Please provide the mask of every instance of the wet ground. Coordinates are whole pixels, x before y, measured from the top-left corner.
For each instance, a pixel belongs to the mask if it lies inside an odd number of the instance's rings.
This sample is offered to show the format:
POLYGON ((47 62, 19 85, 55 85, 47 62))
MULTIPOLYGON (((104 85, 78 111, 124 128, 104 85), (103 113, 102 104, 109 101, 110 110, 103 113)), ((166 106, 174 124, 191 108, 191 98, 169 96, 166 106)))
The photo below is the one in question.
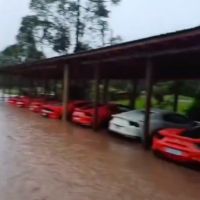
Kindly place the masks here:
POLYGON ((149 152, 144 151, 139 143, 133 141, 123 140, 123 138, 114 137, 104 132, 95 133, 90 130, 68 124, 64 124, 60 121, 48 120, 26 110, 0 104, 0 199, 5 200, 134 200, 195 200, 200 199, 200 172, 183 167, 177 165, 155 157, 149 152))

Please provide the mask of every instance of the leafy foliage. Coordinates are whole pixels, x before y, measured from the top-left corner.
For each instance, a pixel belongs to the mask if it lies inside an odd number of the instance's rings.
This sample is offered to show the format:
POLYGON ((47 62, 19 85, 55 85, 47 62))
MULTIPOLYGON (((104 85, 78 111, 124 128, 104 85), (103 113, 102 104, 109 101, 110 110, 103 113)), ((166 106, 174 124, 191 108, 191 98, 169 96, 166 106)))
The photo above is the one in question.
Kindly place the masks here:
POLYGON ((192 119, 195 120, 200 121, 200 93, 198 93, 195 98, 191 106, 186 110, 186 114, 192 119))
POLYGON ((0 54, 0 65, 17 64, 26 61, 31 61, 43 58, 45 57, 43 51, 46 47, 60 54, 64 54, 67 53, 73 49, 74 52, 84 51, 99 46, 104 46, 107 44, 114 44, 122 41, 120 37, 108 37, 109 29, 108 19, 109 17, 111 5, 118 5, 121 0, 30 0, 30 7, 34 14, 26 16, 23 18, 16 38, 17 40, 16 44, 11 45, 4 49, 0 54))
POLYGON ((38 50, 36 43, 35 31, 35 27, 39 24, 39 21, 37 17, 33 15, 31 15, 23 18, 16 39, 17 39, 17 43, 9 46, 4 49, 0 54, 0 66, 4 65, 17 64, 26 61, 31 61, 43 58, 45 57, 43 53, 42 52, 38 50))
POLYGON ((16 44, 9 46, 3 50, 0 54, 0 65, 2 66, 4 65, 17 64, 21 62, 21 48, 16 44))
POLYGON ((38 42, 41 45, 45 45, 51 46, 53 50, 61 54, 66 53, 73 48, 75 52, 81 51, 85 49, 90 49, 95 44, 101 42, 101 46, 106 44, 105 39, 108 32, 109 28, 107 20, 109 17, 110 12, 108 8, 110 5, 116 5, 121 1, 119 0, 58 0, 31 0, 30 7, 35 13, 38 18, 38 23, 36 23, 37 30, 36 34, 39 39, 38 42))

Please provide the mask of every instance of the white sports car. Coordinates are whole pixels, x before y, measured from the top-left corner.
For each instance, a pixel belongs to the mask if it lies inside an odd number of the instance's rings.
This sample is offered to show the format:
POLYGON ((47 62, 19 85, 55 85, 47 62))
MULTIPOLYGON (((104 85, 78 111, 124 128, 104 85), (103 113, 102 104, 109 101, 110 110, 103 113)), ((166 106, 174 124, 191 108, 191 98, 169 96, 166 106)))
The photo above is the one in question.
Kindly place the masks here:
MULTIPOLYGON (((113 116, 109 123, 109 130, 128 137, 139 137, 143 139, 144 135, 143 133, 144 127, 145 111, 143 110, 135 110, 127 112, 126 112, 114 115, 113 116)), ((152 134, 158 130, 164 128, 189 128, 195 125, 195 123, 184 116, 173 112, 157 109, 152 109, 150 112, 150 134, 152 134)))

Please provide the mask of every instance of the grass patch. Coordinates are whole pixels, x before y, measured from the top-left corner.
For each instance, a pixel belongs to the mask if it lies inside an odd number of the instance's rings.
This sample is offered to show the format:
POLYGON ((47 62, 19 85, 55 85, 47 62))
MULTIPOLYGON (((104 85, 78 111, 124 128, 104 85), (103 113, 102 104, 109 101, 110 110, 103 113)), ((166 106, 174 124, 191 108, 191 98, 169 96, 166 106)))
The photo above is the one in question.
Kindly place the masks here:
MULTIPOLYGON (((173 95, 166 95, 164 98, 164 102, 162 106, 158 105, 155 99, 153 97, 152 100, 152 104, 154 108, 159 108, 168 110, 172 110, 173 108, 173 95)), ((192 103, 193 102, 193 98, 192 97, 180 96, 179 97, 178 108, 178 112, 184 114, 185 114, 185 112, 189 107, 192 103)), ((145 95, 141 95, 143 96, 139 96, 136 101, 136 109, 144 109, 145 107, 145 95)), ((117 103, 124 105, 129 105, 129 100, 127 99, 123 100, 114 101, 117 103)))

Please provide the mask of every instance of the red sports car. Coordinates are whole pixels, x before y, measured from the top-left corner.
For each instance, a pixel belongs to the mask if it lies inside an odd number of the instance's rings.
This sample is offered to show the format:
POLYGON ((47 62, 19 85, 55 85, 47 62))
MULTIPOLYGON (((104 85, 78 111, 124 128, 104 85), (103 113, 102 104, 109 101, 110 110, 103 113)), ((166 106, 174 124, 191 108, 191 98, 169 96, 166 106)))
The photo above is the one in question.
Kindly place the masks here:
POLYGON ((17 107, 24 108, 29 108, 29 107, 33 101, 43 101, 43 98, 35 98, 27 97, 23 97, 19 99, 16 103, 17 107))
MULTIPOLYGON (((47 117, 53 119, 60 119, 62 117, 63 113, 63 107, 62 103, 48 103, 50 104, 43 105, 41 111, 41 115, 45 117, 47 117)), ((75 108, 83 106, 88 104, 89 102, 90 101, 81 100, 78 100, 74 101, 68 102, 70 103, 66 105, 67 109, 67 114, 68 119, 71 119, 71 116, 75 108)))
POLYGON ((32 100, 32 98, 25 96, 23 97, 22 97, 16 101, 16 106, 21 108, 25 108, 29 107, 30 104, 32 100))
POLYGON ((16 105, 17 101, 18 101, 22 98, 19 96, 15 96, 17 97, 13 97, 9 98, 7 102, 12 105, 16 105))
MULTIPOLYGON (((103 104, 98 106, 98 127, 105 125, 107 125, 112 115, 117 113, 129 111, 130 109, 130 108, 125 106, 114 104, 103 104)), ((95 110, 93 104, 90 104, 84 107, 78 108, 77 107, 74 111, 72 115, 72 121, 75 123, 82 125, 91 127, 92 125, 93 127, 94 120, 94 116, 95 110)))
POLYGON ((42 107, 46 104, 55 104, 60 103, 53 98, 49 97, 40 97, 42 98, 35 99, 31 102, 29 106, 29 110, 34 111, 32 112, 40 113, 42 109, 42 107))
POLYGON ((152 148, 155 153, 176 161, 184 163, 200 163, 200 127, 195 127, 191 129, 165 129, 161 130, 154 136, 153 140, 153 144, 152 148))
POLYGON ((30 103, 29 108, 29 110, 37 113, 41 112, 42 106, 48 102, 44 99, 37 99, 39 100, 34 100, 30 103))

